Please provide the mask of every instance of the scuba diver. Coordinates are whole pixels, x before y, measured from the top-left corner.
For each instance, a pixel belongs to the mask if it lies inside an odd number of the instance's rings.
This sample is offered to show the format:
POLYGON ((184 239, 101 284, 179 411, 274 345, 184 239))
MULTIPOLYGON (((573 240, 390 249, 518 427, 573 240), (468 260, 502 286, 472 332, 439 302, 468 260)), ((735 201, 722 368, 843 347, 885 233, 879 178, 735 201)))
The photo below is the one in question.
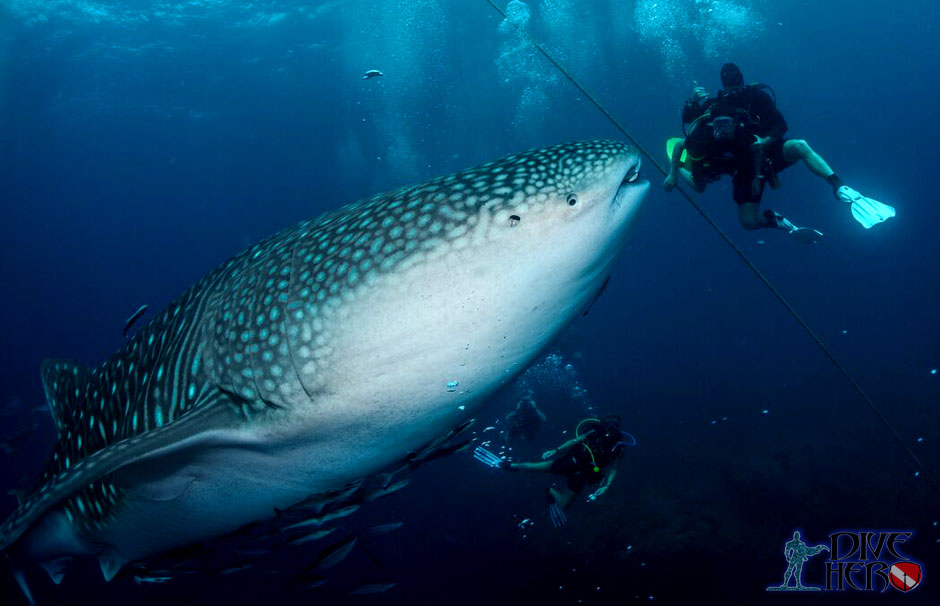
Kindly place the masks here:
POLYGON ((814 229, 798 227, 777 212, 769 209, 760 214, 759 205, 766 183, 776 190, 779 186, 778 173, 801 161, 817 176, 825 180, 832 188, 836 199, 849 204, 854 218, 867 229, 896 215, 894 208, 862 195, 844 184, 823 158, 803 139, 788 139, 783 136, 789 127, 777 107, 772 89, 764 84, 745 84, 742 72, 735 63, 725 63, 721 69, 722 90, 714 97, 709 97, 703 87, 696 87, 684 107, 682 117, 685 139, 672 139, 666 144, 672 167, 662 186, 668 193, 675 187, 680 176, 691 187, 701 193, 710 182, 716 181, 724 174, 732 175, 733 197, 738 206, 740 223, 747 230, 766 228, 783 229, 800 241, 817 242, 822 233, 814 229))
POLYGON ((625 446, 634 446, 637 442, 632 435, 621 430, 620 416, 612 415, 602 418, 585 418, 577 424, 574 438, 542 454, 542 461, 514 463, 503 459, 479 445, 474 451, 474 458, 491 467, 511 471, 526 471, 554 473, 567 477, 566 485, 559 490, 553 487, 548 488, 546 493, 551 521, 556 528, 564 526, 567 522, 565 510, 579 493, 587 486, 594 489, 587 499, 592 502, 607 492, 617 473, 617 464, 622 456, 625 446))
POLYGON ((505 419, 508 425, 507 438, 510 442, 517 442, 522 440, 534 438, 540 428, 546 419, 545 414, 538 408, 533 396, 532 390, 528 390, 516 404, 515 409, 506 415, 505 419))

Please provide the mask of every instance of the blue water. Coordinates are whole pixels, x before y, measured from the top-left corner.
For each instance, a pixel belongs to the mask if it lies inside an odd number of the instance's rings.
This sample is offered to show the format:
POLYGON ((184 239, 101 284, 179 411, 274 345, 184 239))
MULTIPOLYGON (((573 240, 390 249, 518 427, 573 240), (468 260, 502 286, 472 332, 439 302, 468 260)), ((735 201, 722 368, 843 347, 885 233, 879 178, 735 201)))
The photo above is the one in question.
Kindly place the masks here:
MULTIPOLYGON (((44 401, 37 369, 46 356, 101 362, 121 344, 123 321, 143 302, 157 310, 227 257, 283 227, 376 192, 465 168, 525 149, 581 138, 623 136, 484 2, 410 1, 292 3, 24 1, 0 8, 0 200, 0 319, 0 404, 22 403, 16 414, 0 418, 6 435, 38 418, 41 425, 10 453, 0 453, 2 486, 28 486, 55 438, 50 418, 28 412, 44 401), (368 69, 382 69, 383 78, 362 80, 368 69)), ((658 189, 662 178, 647 160, 642 173, 654 183, 645 212, 601 299, 552 349, 557 354, 527 376, 549 421, 518 456, 531 457, 569 437, 576 422, 591 410, 618 412, 637 439, 609 493, 594 503, 575 502, 566 529, 552 530, 543 503, 547 477, 502 474, 481 467, 466 452, 420 468, 407 489, 358 513, 349 530, 404 520, 402 529, 350 555, 322 589, 306 592, 262 574, 187 577, 157 586, 137 587, 126 577, 105 585, 91 563, 80 563, 58 589, 36 576, 36 592, 52 604, 75 594, 106 603, 222 600, 242 603, 340 601, 351 588, 380 579, 398 583, 387 594, 356 599, 403 603, 777 603, 801 599, 764 593, 783 574, 782 544, 799 527, 814 545, 836 529, 913 530, 906 554, 926 567, 925 583, 905 598, 912 604, 937 603, 940 585, 931 578, 940 552, 937 493, 872 411, 780 305, 682 198, 658 189), (524 517, 536 522, 527 532, 516 527, 524 517)), ((825 233, 824 243, 804 247, 781 234, 740 229, 727 177, 697 199, 827 343, 927 467, 938 473, 940 334, 937 309, 940 210, 934 189, 940 10, 935 2, 796 2, 692 0, 531 1, 516 22, 545 44, 662 163, 664 139, 679 134, 679 111, 694 82, 716 91, 720 64, 734 59, 749 80, 770 83, 794 138, 804 138, 829 161, 846 183, 897 208, 897 218, 866 232, 832 196, 828 186, 799 165, 782 173, 783 188, 765 193, 764 204, 825 233)), ((488 426, 510 411, 518 391, 509 390, 485 409, 479 421, 488 426)), ((6 569, 0 587, 16 603, 21 600, 6 569)), ((810 563, 805 582, 821 583, 821 565, 810 563)), ((845 602, 889 597, 846 592, 845 602)), ((13 511, 14 497, 3 496, 2 510, 13 511)))

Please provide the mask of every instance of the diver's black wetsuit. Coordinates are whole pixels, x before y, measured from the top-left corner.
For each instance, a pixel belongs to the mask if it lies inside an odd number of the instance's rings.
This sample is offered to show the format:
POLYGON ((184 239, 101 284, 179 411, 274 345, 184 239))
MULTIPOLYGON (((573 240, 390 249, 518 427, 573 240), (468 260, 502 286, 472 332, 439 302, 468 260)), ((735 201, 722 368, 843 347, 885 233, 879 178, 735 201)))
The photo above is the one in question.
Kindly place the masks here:
POLYGON ((587 486, 597 485, 604 477, 604 469, 618 460, 624 452, 624 444, 620 441, 619 432, 616 437, 593 428, 582 443, 575 444, 552 463, 551 472, 566 476, 567 480, 567 486, 571 491, 577 493, 587 486))
POLYGON ((683 124, 693 124, 686 139, 686 148, 692 160, 692 174, 696 184, 703 187, 709 182, 717 180, 721 174, 732 174, 734 200, 739 204, 751 202, 759 204, 766 181, 761 179, 758 187, 754 187, 756 175, 755 153, 751 148, 755 136, 770 137, 771 141, 765 146, 763 171, 779 172, 795 163, 786 161, 783 154, 784 136, 788 126, 771 96, 759 85, 752 84, 719 92, 717 97, 705 99, 701 102, 688 101, 682 111, 683 124), (713 120, 723 117, 731 119, 733 134, 725 138, 716 135, 713 120))

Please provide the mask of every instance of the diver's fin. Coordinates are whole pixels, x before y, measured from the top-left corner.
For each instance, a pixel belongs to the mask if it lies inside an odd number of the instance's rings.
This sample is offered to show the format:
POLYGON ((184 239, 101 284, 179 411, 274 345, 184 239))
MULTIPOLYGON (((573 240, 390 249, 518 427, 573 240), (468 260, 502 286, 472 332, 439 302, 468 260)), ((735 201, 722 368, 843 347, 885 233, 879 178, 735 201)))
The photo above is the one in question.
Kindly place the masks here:
POLYGON ((807 227, 797 227, 794 229, 789 231, 788 233, 793 239, 806 244, 816 244, 820 242, 824 234, 819 230, 807 227))
POLYGON ((875 225, 895 216, 896 212, 893 207, 863 196, 857 191, 845 185, 838 188, 836 194, 839 199, 851 205, 851 209, 853 216, 864 228, 869 229, 875 225))
POLYGON ((494 468, 500 468, 506 463, 502 458, 479 445, 474 451, 474 458, 485 465, 494 468))
POLYGON ((812 228, 795 226, 792 222, 782 215, 770 209, 766 209, 763 214, 769 226, 786 231, 792 238, 800 242, 810 244, 815 244, 819 242, 824 234, 818 230, 812 228))
POLYGON ((564 511, 553 495, 551 489, 546 489, 546 498, 548 503, 550 519, 555 528, 559 528, 564 527, 567 523, 567 519, 564 511))
POLYGON ((54 476, 30 495, 8 518, 0 528, 0 551, 7 549, 30 527, 55 505, 91 483, 130 465, 152 460, 192 448, 230 444, 243 440, 232 435, 229 425, 235 417, 231 408, 221 398, 216 401, 208 402, 160 428, 112 444, 75 463, 69 469, 54 476))

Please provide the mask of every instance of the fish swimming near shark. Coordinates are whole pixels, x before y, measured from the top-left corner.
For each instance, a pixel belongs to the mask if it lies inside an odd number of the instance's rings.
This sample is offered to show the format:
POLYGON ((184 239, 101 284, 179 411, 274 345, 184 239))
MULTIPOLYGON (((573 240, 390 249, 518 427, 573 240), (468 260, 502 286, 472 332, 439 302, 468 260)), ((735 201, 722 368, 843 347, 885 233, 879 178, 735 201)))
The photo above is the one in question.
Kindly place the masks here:
POLYGON ((61 359, 44 361, 40 373, 59 438, 36 488, 0 527, 0 548, 10 556, 25 592, 24 566, 74 556, 95 556, 107 581, 127 563, 223 535, 318 494, 327 494, 385 469, 454 428, 464 426, 495 391, 525 369, 570 322, 584 312, 604 284, 650 184, 640 179, 637 151, 621 142, 592 140, 537 149, 423 183, 373 196, 282 231, 220 265, 135 332, 111 358, 94 368, 61 359))

